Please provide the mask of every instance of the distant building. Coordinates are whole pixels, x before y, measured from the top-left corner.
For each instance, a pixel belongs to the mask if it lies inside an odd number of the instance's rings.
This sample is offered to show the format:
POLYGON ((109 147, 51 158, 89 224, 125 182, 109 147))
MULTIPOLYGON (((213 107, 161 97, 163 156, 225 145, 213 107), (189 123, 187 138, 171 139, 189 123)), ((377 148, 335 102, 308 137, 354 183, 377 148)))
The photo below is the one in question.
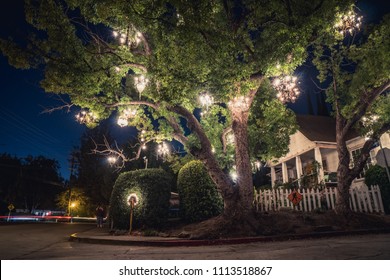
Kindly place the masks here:
MULTIPOLYGON (((310 167, 315 162, 319 163, 321 166, 317 175, 316 182, 324 182, 329 185, 335 184, 336 180, 335 173, 337 172, 338 160, 335 129, 336 125, 334 119, 330 117, 307 115, 297 115, 297 122, 299 126, 298 131, 290 137, 289 152, 283 157, 272 160, 268 163, 271 168, 271 181, 273 186, 277 183, 283 183, 294 182, 298 185, 302 183, 298 179, 310 172, 310 167)), ((351 166, 353 163, 353 158, 358 155, 365 142, 365 138, 360 136, 355 132, 351 132, 347 137, 347 146, 351 154, 351 166)), ((370 156, 362 173, 353 182, 351 187, 359 187, 363 185, 364 179, 364 172, 372 165, 376 165, 376 155, 380 149, 379 145, 370 151, 370 156)), ((390 148, 390 137, 389 133, 385 133, 380 139, 383 148, 390 148)))

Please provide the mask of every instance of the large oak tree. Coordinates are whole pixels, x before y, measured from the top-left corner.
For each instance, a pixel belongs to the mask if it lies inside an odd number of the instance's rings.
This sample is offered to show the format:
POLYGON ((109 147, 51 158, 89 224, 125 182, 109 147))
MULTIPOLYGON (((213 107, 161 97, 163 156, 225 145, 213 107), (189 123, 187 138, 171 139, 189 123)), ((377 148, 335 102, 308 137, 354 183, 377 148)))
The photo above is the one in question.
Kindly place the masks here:
POLYGON ((224 217, 241 219, 251 213, 253 201, 253 191, 251 158, 261 155, 263 159, 273 156, 279 157, 286 152, 289 136, 295 130, 292 113, 277 100, 269 82, 269 78, 289 74, 306 60, 306 48, 320 35, 332 29, 336 14, 348 8, 352 1, 318 0, 307 1, 301 0, 256 1, 252 0, 191 0, 187 1, 173 0, 164 1, 148 0, 141 1, 109 0, 71 0, 66 1, 44 0, 26 2, 26 19, 36 30, 24 45, 18 45, 12 41, 1 40, 1 49, 13 66, 20 68, 38 67, 43 69, 45 74, 41 84, 45 91, 69 95, 72 104, 87 109, 88 113, 79 116, 84 121, 97 121, 108 117, 114 112, 118 113, 121 125, 134 125, 140 132, 140 146, 153 140, 173 139, 183 144, 187 151, 203 162, 224 200, 224 217), (199 94, 206 98, 206 93, 214 97, 199 116, 199 94), (225 170, 226 166, 235 166, 238 178, 234 182, 225 170), (232 147, 229 138, 235 143, 232 147))

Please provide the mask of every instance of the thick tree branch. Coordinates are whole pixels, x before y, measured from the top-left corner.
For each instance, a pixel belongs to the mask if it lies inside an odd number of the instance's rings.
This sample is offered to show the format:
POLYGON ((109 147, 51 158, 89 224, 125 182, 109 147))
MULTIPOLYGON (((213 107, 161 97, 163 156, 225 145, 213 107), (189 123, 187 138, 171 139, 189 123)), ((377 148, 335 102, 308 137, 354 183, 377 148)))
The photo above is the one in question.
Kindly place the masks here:
POLYGON ((356 178, 363 169, 366 164, 367 161, 370 156, 370 152, 374 145, 376 141, 378 141, 381 136, 385 133, 390 130, 390 123, 385 123, 381 128, 374 132, 374 135, 366 141, 361 150, 361 153, 359 158, 356 163, 355 161, 353 168, 351 170, 350 174, 352 177, 352 179, 356 178))
POLYGON ((180 125, 177 121, 173 116, 169 116, 171 117, 166 118, 167 121, 172 128, 173 128, 174 132, 173 136, 175 140, 179 141, 181 144, 186 145, 188 142, 188 138, 186 137, 185 136, 182 129, 180 125))
POLYGON ((201 125, 194 115, 185 108, 179 105, 175 105, 173 106, 169 106, 168 109, 170 111, 178 114, 182 116, 187 120, 187 124, 190 129, 197 135, 200 142, 201 142, 201 146, 203 151, 211 151, 211 144, 201 125))
POLYGON ((223 172, 215 158, 212 153, 212 149, 211 144, 202 127, 199 122, 194 115, 185 108, 179 105, 168 106, 169 111, 176 113, 183 117, 187 120, 187 125, 191 130, 192 132, 196 134, 199 140, 201 145, 200 149, 194 147, 191 149, 191 153, 204 163, 212 179, 222 194, 224 198, 231 198, 236 197, 238 188, 233 187, 233 183, 229 177, 223 172))
POLYGON ((388 80, 382 85, 368 92, 365 92, 361 97, 360 101, 357 106, 354 116, 349 120, 347 122, 344 127, 343 132, 344 137, 348 132, 366 113, 369 109, 372 104, 378 96, 388 89, 390 88, 390 81, 388 80))
POLYGON ((156 110, 158 110, 160 107, 160 105, 152 102, 139 100, 140 101, 133 101, 123 102, 119 102, 107 105, 105 106, 108 108, 112 108, 124 106, 139 105, 144 105, 152 108, 156 110))
POLYGON ((152 51, 150 47, 149 43, 143 33, 139 32, 139 36, 144 46, 145 50, 145 54, 148 56, 152 55, 152 51))

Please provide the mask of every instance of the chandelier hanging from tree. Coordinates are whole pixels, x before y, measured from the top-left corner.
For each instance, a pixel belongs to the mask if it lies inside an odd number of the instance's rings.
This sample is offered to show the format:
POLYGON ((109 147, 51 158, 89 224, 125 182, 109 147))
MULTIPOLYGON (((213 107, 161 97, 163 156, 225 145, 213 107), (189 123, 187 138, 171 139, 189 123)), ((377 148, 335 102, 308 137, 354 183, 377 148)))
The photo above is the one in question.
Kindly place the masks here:
POLYGON ((295 101, 300 93, 299 89, 296 82, 297 82, 297 77, 293 76, 285 75, 287 76, 281 76, 273 80, 272 84, 278 93, 277 94, 278 99, 283 103, 288 102, 295 102, 295 101))

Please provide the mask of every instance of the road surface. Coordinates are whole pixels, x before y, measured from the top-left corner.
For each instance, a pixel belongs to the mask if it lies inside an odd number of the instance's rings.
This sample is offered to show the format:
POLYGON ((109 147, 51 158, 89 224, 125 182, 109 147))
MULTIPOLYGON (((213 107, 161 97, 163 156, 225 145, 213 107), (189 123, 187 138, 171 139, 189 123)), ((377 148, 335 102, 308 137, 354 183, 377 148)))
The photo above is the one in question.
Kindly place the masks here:
POLYGON ((234 259, 255 260, 259 259, 276 260, 284 260, 365 259, 363 260, 374 259, 390 260, 390 234, 376 234, 370 235, 337 237, 316 239, 244 244, 235 245, 189 247, 147 247, 88 244, 68 241, 69 234, 86 231, 96 226, 92 224, 42 223, 33 223, 29 224, 0 225, 0 256, 2 260, 18 259, 37 260, 48 260, 52 259, 67 260, 102 260, 113 259, 126 260, 130 259, 147 260, 161 259, 172 260, 200 260, 213 259, 217 260, 234 259))

